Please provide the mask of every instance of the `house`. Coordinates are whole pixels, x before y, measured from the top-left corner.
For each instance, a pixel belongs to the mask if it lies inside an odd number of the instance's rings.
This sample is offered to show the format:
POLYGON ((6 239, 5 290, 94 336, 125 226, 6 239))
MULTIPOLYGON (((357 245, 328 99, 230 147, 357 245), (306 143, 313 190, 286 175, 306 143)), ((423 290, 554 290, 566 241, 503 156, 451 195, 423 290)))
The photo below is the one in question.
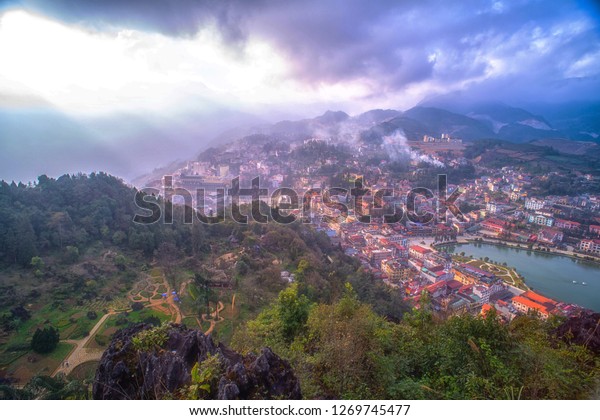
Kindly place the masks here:
POLYGON ((495 218, 491 218, 487 220, 486 220, 481 223, 481 226, 483 229, 499 233, 503 233, 506 229, 507 227, 507 223, 499 219, 495 218))
POLYGON ((551 299, 538 294, 532 291, 527 291, 521 295, 513 297, 512 302, 515 309, 521 313, 526 314, 536 314, 543 319, 547 319, 550 314, 556 309, 557 302, 551 299))
POLYGON ((446 294, 447 288, 447 282, 443 280, 437 282, 426 287, 425 290, 430 294, 432 298, 437 298, 446 294))
POLYGON ((392 250, 394 255, 394 258, 398 258, 399 259, 404 260, 408 259, 408 248, 402 245, 395 243, 390 244, 390 246, 392 250))
POLYGON ((525 208, 529 210, 539 210, 543 208, 545 204, 544 200, 540 200, 533 198, 527 198, 525 202, 525 208))
POLYGON ((554 219, 550 216, 538 213, 530 215, 529 215, 528 219, 529 223, 532 223, 540 225, 545 226, 551 227, 554 223, 554 219))
POLYGON ((442 270, 444 268, 439 266, 431 269, 424 267, 421 268, 421 276, 427 280, 431 282, 437 282, 441 280, 453 280, 453 275, 451 271, 442 270))
POLYGON ((451 269, 452 261, 450 256, 444 253, 432 252, 425 255, 423 262, 425 267, 432 270, 439 266, 441 267, 438 269, 451 269))
POLYGON ((502 301, 498 301, 494 303, 487 303, 483 304, 480 313, 481 316, 485 317, 489 314, 492 309, 496 312, 496 316, 500 316, 500 318, 506 321, 511 321, 516 315, 511 311, 509 306, 506 302, 502 301))
POLYGON ((493 309, 493 307, 492 305, 488 303, 484 303, 482 306, 480 313, 481 316, 486 317, 489 312, 493 309))
POLYGON ((550 228, 544 228, 539 232, 538 237, 538 241, 547 243, 552 244, 556 244, 563 241, 563 234, 561 230, 550 228))
POLYGON ((532 314, 536 313, 543 319, 547 319, 549 315, 548 309, 543 305, 531 300, 524 297, 522 295, 513 297, 512 302, 514 307, 520 312, 526 314, 532 314))
POLYGON ((557 228, 569 230, 573 230, 581 228, 581 224, 577 222, 563 219, 556 219, 554 225, 557 228))
POLYGON ((581 251, 596 254, 600 254, 600 240, 598 239, 585 239, 580 241, 579 248, 581 251))
POLYGON ((464 285, 468 285, 473 284, 480 282, 487 284, 490 284, 494 282, 495 278, 494 274, 470 265, 466 264, 461 264, 453 268, 454 280, 458 281, 464 285))
POLYGON ((383 260, 391 259, 393 256, 393 251, 388 249, 375 249, 370 251, 370 264, 374 267, 380 267, 383 260))
POLYGON ((430 249, 422 247, 418 245, 413 245, 409 247, 409 256, 416 259, 420 260, 424 259, 426 255, 432 252, 430 249))
POLYGON ((398 283, 410 279, 414 273, 412 269, 407 265, 402 264, 396 261, 391 260, 387 260, 382 263, 382 269, 384 273, 388 276, 389 281, 393 283, 398 283))
POLYGON ((600 236, 600 225, 590 225, 589 230, 590 234, 597 236, 600 236))

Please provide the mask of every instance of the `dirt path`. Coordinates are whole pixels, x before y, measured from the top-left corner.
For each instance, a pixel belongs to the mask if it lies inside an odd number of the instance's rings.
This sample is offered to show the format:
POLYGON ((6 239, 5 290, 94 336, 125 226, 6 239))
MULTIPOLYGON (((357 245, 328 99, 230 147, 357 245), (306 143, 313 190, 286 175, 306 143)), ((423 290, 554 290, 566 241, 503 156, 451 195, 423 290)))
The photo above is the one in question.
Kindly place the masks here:
POLYGON ((189 279, 191 280, 184 281, 181 285, 180 287, 179 294, 180 296, 183 295, 184 291, 188 284, 190 284, 193 280, 189 279))
POLYGON ((179 324, 182 320, 182 315, 179 306, 175 302, 172 294, 165 299, 158 301, 153 302, 146 306, 146 308, 150 308, 158 310, 171 316, 171 322, 179 324), (169 309, 167 310, 163 310, 165 309, 163 305, 164 303, 168 303, 169 309))
MULTIPOLYGON (((220 300, 217 305, 217 309, 211 313, 211 318, 209 319, 204 313, 202 316, 202 320, 210 323, 210 324, 209 328, 203 333, 206 335, 211 334, 214 329, 217 323, 222 321, 223 317, 217 318, 217 313, 222 311, 224 309, 224 305, 220 300)), ((199 325, 201 326, 201 323, 197 320, 199 325)))
POLYGON ((85 347, 89 341, 93 338, 98 329, 103 325, 107 318, 115 313, 115 312, 110 311, 100 318, 100 319, 92 329, 87 336, 79 340, 62 340, 67 343, 74 344, 74 348, 61 363, 59 367, 52 373, 53 378, 57 374, 61 372, 67 375, 78 365, 85 362, 95 360, 100 360, 103 350, 85 347))
MULTIPOLYGON (((183 318, 179 305, 174 300, 176 296, 169 292, 171 289, 170 285, 167 280, 163 272, 162 275, 162 284, 166 288, 167 292, 167 297, 159 300, 148 299, 149 303, 146 307, 155 309, 167 314, 171 316, 171 322, 177 323, 181 323, 183 318), (167 303, 169 307, 168 313, 165 309, 162 305, 163 303, 167 303)), ((180 288, 180 292, 179 295, 181 295, 182 291, 191 280, 187 282, 184 282, 180 288)))

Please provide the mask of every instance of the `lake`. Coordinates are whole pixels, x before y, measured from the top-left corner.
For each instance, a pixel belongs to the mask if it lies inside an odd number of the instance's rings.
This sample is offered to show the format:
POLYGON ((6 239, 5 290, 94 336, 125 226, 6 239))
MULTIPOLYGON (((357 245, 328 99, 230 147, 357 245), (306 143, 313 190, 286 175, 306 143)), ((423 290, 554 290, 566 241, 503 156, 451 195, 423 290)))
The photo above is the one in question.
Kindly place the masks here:
POLYGON ((548 297, 568 303, 574 303, 593 310, 600 312, 600 265, 578 260, 574 260, 569 257, 519 249, 498 245, 468 243, 470 244, 460 244, 444 247, 451 253, 458 253, 465 252, 465 256, 472 256, 479 259, 486 257, 493 261, 500 263, 506 262, 508 266, 516 268, 517 272, 525 277, 525 283, 531 288, 548 297))

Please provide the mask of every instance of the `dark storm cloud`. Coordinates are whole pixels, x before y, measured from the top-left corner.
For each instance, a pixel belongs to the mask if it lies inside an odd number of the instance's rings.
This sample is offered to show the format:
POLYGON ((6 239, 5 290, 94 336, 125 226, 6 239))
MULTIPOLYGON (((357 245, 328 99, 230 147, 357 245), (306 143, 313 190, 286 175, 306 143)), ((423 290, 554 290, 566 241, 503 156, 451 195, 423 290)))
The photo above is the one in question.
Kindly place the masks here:
MULTIPOLYGON (((92 0, 9 0, 8 3, 53 16, 65 21, 73 23, 80 23, 96 26, 108 25, 138 28, 143 30, 158 31, 167 35, 182 36, 195 34, 200 26, 213 22, 217 24, 227 40, 235 41, 242 38, 239 12, 243 11, 241 7, 235 7, 234 2, 226 0, 107 0, 100 1, 92 0)), ((241 2, 244 9, 252 6, 256 1, 251 0, 241 2)))
MULTIPOLYGON (((519 82, 520 75, 534 78, 538 84, 552 84, 569 77, 569 68, 577 61, 600 50, 600 40, 598 28, 598 9, 593 2, 575 1, 418 1, 303 0, 299 1, 236 0, 181 1, 149 0, 20 0, 21 6, 67 21, 101 28, 105 25, 157 31, 169 36, 188 37, 207 25, 216 25, 225 43, 242 54, 245 42, 249 36, 265 39, 287 57, 296 78, 307 83, 335 82, 360 79, 370 84, 373 95, 401 90, 412 83, 430 80, 440 83, 449 84, 478 79, 480 84, 491 69, 491 57, 510 64, 500 79, 511 80, 516 91, 524 87, 519 82), (585 25, 577 34, 555 33, 561 27, 567 32, 573 30, 574 25, 585 25), (547 47, 537 51, 531 46, 545 36, 547 47)), ((594 78, 594 71, 588 69, 576 77, 594 78)))

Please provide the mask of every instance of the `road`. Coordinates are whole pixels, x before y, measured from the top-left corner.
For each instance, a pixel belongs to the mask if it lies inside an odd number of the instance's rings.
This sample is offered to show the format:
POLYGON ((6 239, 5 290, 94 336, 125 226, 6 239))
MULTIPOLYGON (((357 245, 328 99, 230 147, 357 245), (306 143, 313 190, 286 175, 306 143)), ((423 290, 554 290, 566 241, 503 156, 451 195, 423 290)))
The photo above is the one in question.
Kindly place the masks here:
POLYGON ((76 346, 63 361, 59 367, 52 373, 53 377, 59 373, 63 373, 67 375, 78 365, 85 362, 95 360, 100 360, 103 350, 85 347, 109 316, 114 314, 116 312, 108 312, 100 318, 100 319, 92 329, 87 336, 79 340, 62 340, 67 343, 73 344, 76 346))

